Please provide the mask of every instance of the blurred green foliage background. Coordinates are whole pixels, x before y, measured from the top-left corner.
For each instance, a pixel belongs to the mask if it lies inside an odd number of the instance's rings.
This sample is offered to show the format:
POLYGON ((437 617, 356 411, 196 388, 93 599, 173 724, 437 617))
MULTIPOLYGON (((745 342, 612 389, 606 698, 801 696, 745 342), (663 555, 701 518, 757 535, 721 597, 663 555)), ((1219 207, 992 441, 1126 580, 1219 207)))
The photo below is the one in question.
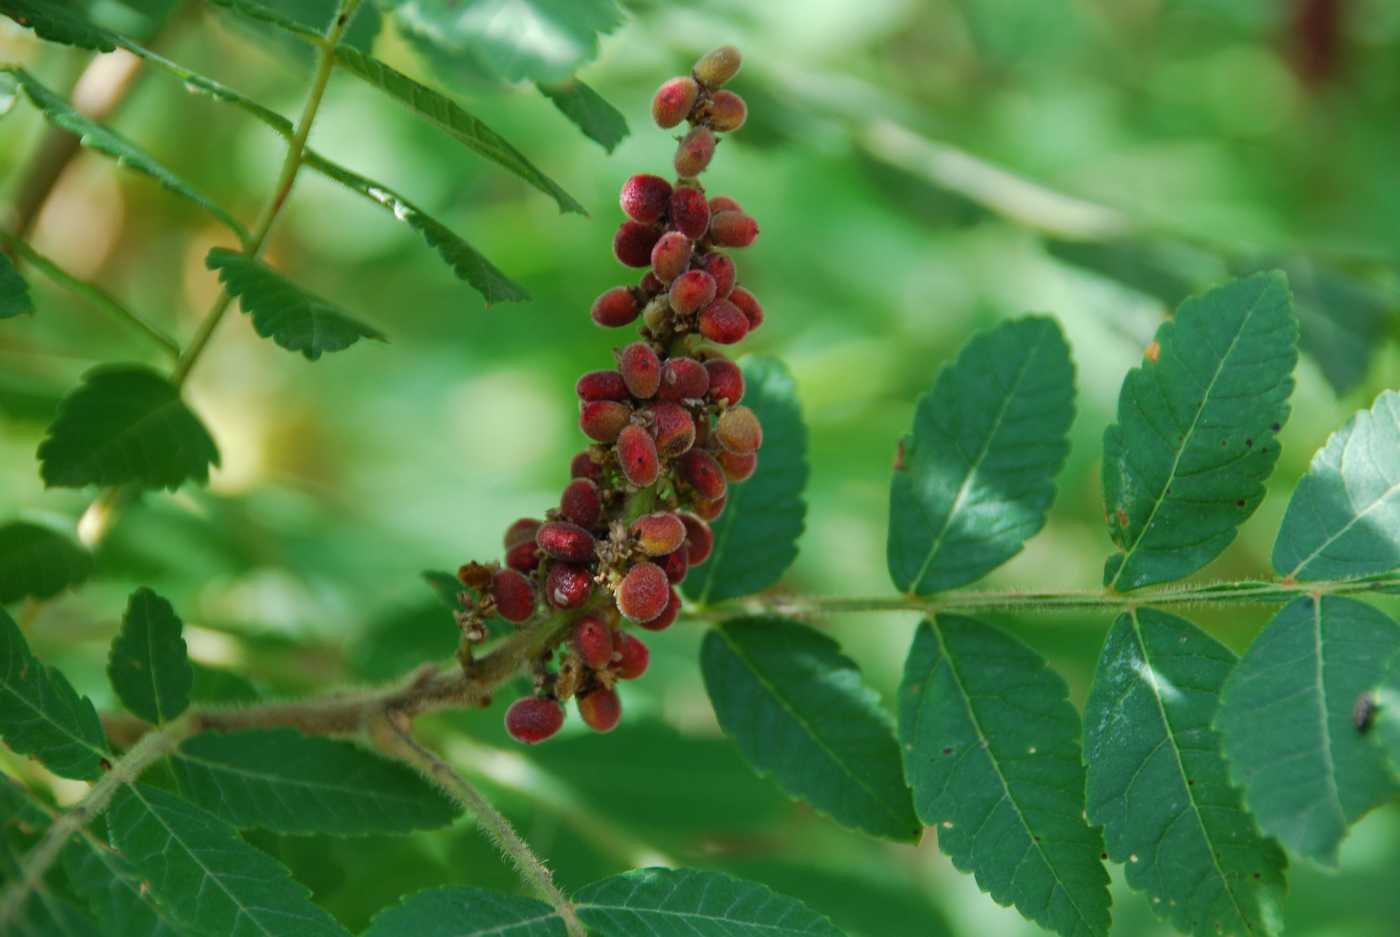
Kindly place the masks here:
MULTIPOLYGON (((1399 377, 1396 244, 1400 239, 1400 7, 1388 0, 1337 0, 1339 32, 1327 46, 1291 0, 722 0, 689 3, 636 0, 580 75, 623 112, 634 132, 610 155, 583 136, 530 84, 510 87, 459 75, 448 88, 590 209, 573 216, 349 76, 335 79, 311 141, 318 150, 401 191, 444 220, 532 293, 534 301, 488 308, 405 228, 322 178, 304 175, 270 244, 269 261, 391 336, 309 364, 257 337, 243 315, 229 316, 190 383, 190 398, 218 441, 224 461, 208 489, 149 496, 122 517, 100 551, 97 577, 78 592, 16 610, 38 654, 63 667, 101 706, 111 702, 101 668, 128 591, 143 583, 169 597, 188 621, 192 655, 278 696, 385 678, 455 647, 455 625, 419 573, 498 557, 504 526, 553 505, 579 447, 573 379, 608 362, 622 335, 594 328, 587 307, 603 288, 636 280, 611 257, 618 186, 632 172, 668 173, 673 143, 647 116, 652 89, 714 44, 736 43, 748 59, 733 87, 750 102, 750 123, 723 145, 705 181, 712 194, 733 194, 761 222, 763 237, 739 257, 741 279, 765 302, 768 324, 742 347, 785 359, 796 375, 812 439, 808 529, 782 590, 837 595, 888 595, 884 555, 888 470, 917 398, 972 331, 1028 309, 1056 315, 1075 349, 1080 394, 1071 456, 1049 526, 987 588, 1096 589, 1109 545, 1102 522, 1099 443, 1121 383, 1167 310, 1161 300, 1055 259, 1040 232, 1006 218, 924 172, 930 140, 1214 252, 1303 256, 1344 272, 1379 298, 1364 375, 1340 397, 1305 356, 1269 498, 1206 578, 1260 577, 1290 489, 1329 433, 1399 377)), ((702 623, 686 622, 653 640, 653 671, 624 690, 625 723, 609 737, 589 737, 574 719, 562 740, 528 751, 507 743, 495 710, 432 717, 424 728, 458 766, 485 783, 570 887, 637 864, 674 862, 725 868, 801 898, 863 937, 1036 933, 1036 929, 984 897, 938 853, 932 832, 917 849, 872 842, 793 805, 745 766, 714 725, 695 664, 702 623)), ((186 339, 217 290, 202 256, 231 238, 196 209, 86 153, 64 174, 32 234, 37 248, 186 339)), ((72 529, 92 493, 42 489, 34 453, 58 399, 99 361, 161 361, 139 335, 35 275, 37 315, 0 324, 0 518, 39 516, 72 529)), ((449 881, 515 890, 513 875, 466 819, 449 831, 370 842, 260 837, 352 928, 402 893, 449 881)), ((142 78, 112 124, 246 220, 270 192, 283 149, 267 130, 154 72, 142 78)), ((1340 876, 1296 867, 1284 917, 1292 935, 1394 935, 1399 917, 1400 814, 1392 807, 1365 819, 1347 841, 1340 876)), ((163 52, 290 116, 299 109, 311 59, 195 2, 149 40, 163 52)), ((1048 656, 1081 705, 1107 618, 1064 614, 1000 621, 1048 656)), ((889 700, 912 632, 913 617, 887 614, 825 621, 889 700)), ((87 60, 0 21, 0 54, 66 90, 87 60)), ((23 103, 0 122, 0 197, 9 197, 44 127, 23 103)), ((1236 608, 1192 614, 1236 650, 1245 647, 1269 611, 1236 608)), ((1116 934, 1165 934, 1141 896, 1115 888, 1116 934)), ((402 37, 384 28, 374 51, 410 74, 429 76, 402 37)))

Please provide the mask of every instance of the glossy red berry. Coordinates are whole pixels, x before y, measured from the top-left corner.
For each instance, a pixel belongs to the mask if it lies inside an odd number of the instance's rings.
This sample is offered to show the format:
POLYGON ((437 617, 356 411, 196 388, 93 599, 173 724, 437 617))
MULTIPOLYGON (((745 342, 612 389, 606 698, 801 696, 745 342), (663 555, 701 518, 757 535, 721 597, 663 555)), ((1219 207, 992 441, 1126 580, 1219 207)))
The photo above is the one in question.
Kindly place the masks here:
POLYGON ((743 58, 738 50, 729 44, 710 51, 699 59, 693 69, 694 79, 709 89, 718 88, 733 78, 741 68, 743 58))
POLYGON ((665 611, 671 591, 670 583, 664 571, 654 563, 643 561, 635 564, 625 575, 617 587, 616 601, 619 611, 631 621, 644 622, 654 619, 665 611))
POLYGON ((750 291, 741 287, 735 287, 728 298, 745 316, 748 320, 750 332, 757 328, 764 322, 764 313, 762 305, 750 291))
POLYGON ((762 426, 755 413, 747 406, 736 406, 723 411, 716 424, 716 437, 724 448, 736 453, 746 455, 757 451, 762 443, 762 426))
POLYGON ((512 523, 505 533, 503 543, 504 547, 508 549, 525 542, 533 543, 536 534, 542 522, 536 519, 522 518, 512 523))
POLYGON ((649 664, 649 649, 641 640, 626 632, 617 632, 614 639, 614 648, 617 659, 614 663, 615 674, 621 679, 630 680, 640 678, 646 671, 649 664))
POLYGON ((743 482, 750 478, 756 470, 758 462, 758 453, 740 454, 721 448, 717 454, 717 458, 729 482, 743 482))
POLYGON ((587 478, 575 478, 565 488, 561 496, 560 513, 566 520, 585 528, 596 528, 602 519, 602 502, 599 488, 594 480, 587 478))
POLYGON ((680 315, 689 315, 712 302, 715 296, 716 284, 711 275, 701 270, 691 270, 679 276, 672 282, 669 293, 669 301, 673 310, 680 315))
POLYGON ((740 96, 729 91, 719 91, 712 95, 705 108, 704 117, 714 131, 722 133, 736 131, 742 127, 747 118, 747 105, 740 96))
POLYGON ((559 562, 552 565, 546 577, 545 588, 546 598, 550 605, 559 609, 570 609, 579 607, 587 601, 593 585, 591 572, 585 567, 568 563, 559 562))
POLYGON ((734 199, 728 196, 717 196, 710 199, 709 204, 712 216, 722 211, 742 211, 740 204, 734 199))
POLYGON ((639 268, 649 266, 652 248, 661 235, 661 229, 629 220, 620 225, 614 237, 613 247, 616 258, 625 265, 639 268))
POLYGON ((491 593, 501 617, 512 623, 520 623, 529 619, 534 613, 536 605, 535 587, 525 575, 515 569, 508 568, 499 570, 492 575, 491 593))
POLYGON ((628 390, 621 374, 615 370, 601 370, 584 373, 576 383, 576 392, 580 399, 587 401, 605 400, 622 401, 628 398, 628 390))
POLYGON ((641 307, 631 290, 625 287, 615 287, 602 293, 593 304, 591 314, 595 324, 606 327, 623 327, 634 321, 641 314, 641 307))
POLYGON ((676 620, 681 609, 681 597, 675 589, 670 588, 667 603, 661 614, 651 620, 639 623, 642 628, 654 631, 660 631, 669 628, 676 620))
POLYGON ((630 526, 629 530, 644 553, 650 556, 657 557, 669 554, 679 549, 686 537, 686 529, 679 516, 670 512, 656 512, 638 517, 630 526))
POLYGON ((696 126, 680 142, 674 160, 674 168, 679 176, 687 178, 698 176, 709 164, 714 154, 716 143, 715 135, 708 127, 696 126))
POLYGON ((641 488, 647 487, 655 483, 659 475, 660 466, 656 444, 650 434, 639 425, 629 424, 620 433, 617 440, 617 450, 618 458, 623 474, 631 484, 641 488))
POLYGON ((708 393, 710 398, 716 402, 724 402, 732 405, 737 404, 743 399, 745 384, 742 372, 736 364, 727 358, 717 357, 706 361, 705 366, 710 378, 708 393))
POLYGON ((671 226, 691 240, 697 240, 703 237, 708 231, 710 216, 710 208, 702 190, 691 186, 679 186, 671 193, 669 216, 671 226))
POLYGON ((708 522, 713 521, 719 517, 723 512, 727 503, 727 494, 715 499, 708 499, 697 496, 691 503, 692 510, 702 519, 708 522))
POLYGON ((699 330, 706 338, 718 344, 733 344, 743 339, 749 329, 748 319, 733 303, 725 299, 717 299, 705 307, 701 312, 698 319, 699 330))
POLYGON ((630 420, 632 409, 628 404, 610 400, 599 400, 581 402, 579 425, 583 432, 591 438, 600 442, 613 442, 630 420))
POLYGON ((737 271, 734 261, 727 255, 718 251, 711 251, 703 256, 698 266, 711 275, 716 285, 716 298, 728 298, 736 285, 737 271))
POLYGON ((741 211, 727 210, 714 214, 711 219, 709 234, 712 241, 721 246, 741 248, 751 245, 759 234, 757 221, 741 211))
POLYGON ((528 744, 536 744, 552 736, 562 727, 565 717, 564 710, 556 700, 532 697, 517 700, 508 709, 505 715, 505 725, 509 734, 518 741, 528 744))
POLYGON ((663 235, 656 243, 651 251, 650 260, 653 272, 659 281, 668 283, 687 270, 690 264, 692 252, 692 244, 685 234, 678 231, 672 231, 663 235))
POLYGON ((701 498, 712 500, 725 496, 727 485, 722 468, 710 453, 702 449, 693 448, 680 458, 678 462, 681 477, 692 487, 701 498))
POLYGON ((696 437, 696 428, 694 420, 685 408, 675 402, 658 402, 647 407, 646 411, 651 417, 651 433, 655 441, 658 454, 666 458, 674 458, 686 452, 694 445, 696 437))
POLYGON ((602 466, 593 459, 592 451, 586 450, 575 455, 571 461, 570 468, 571 478, 580 479, 590 479, 598 483, 602 478, 602 466))
POLYGON ((656 93, 652 103, 652 114, 657 125, 663 129, 668 129, 676 126, 686 119, 694 105, 700 89, 696 81, 689 77, 677 77, 664 82, 656 93))
POLYGON ((659 388, 661 377, 661 363, 659 357, 650 345, 640 341, 629 344, 619 354, 619 369, 621 378, 631 395, 639 399, 648 399, 656 395, 659 388))
POLYGON ((659 222, 665 217, 672 193, 672 186, 664 179, 655 175, 638 174, 631 177, 624 183, 620 195, 620 205, 623 211, 630 219, 645 225, 653 225, 659 222))
POLYGON ((521 572, 530 572, 538 566, 540 559, 540 554, 535 543, 531 540, 508 548, 505 559, 507 566, 521 572))
POLYGON ((689 568, 688 549, 684 543, 681 548, 657 560, 658 565, 662 567, 669 581, 673 584, 679 584, 685 579, 689 568))
POLYGON ((703 398, 709 389, 709 375, 703 364, 693 358, 685 357, 671 357, 662 364, 660 385, 657 392, 658 398, 663 401, 696 400, 703 398))
POLYGON ((603 619, 595 615, 585 615, 575 623, 571 639, 571 645, 578 657, 589 667, 595 670, 602 670, 610 664, 614 648, 612 630, 603 619))
POLYGON ((577 707, 581 717, 588 726, 598 732, 610 732, 618 723, 621 716, 621 703, 615 691, 599 687, 577 698, 577 707))
POLYGON ((687 530, 686 548, 688 561, 690 566, 698 566, 707 561, 713 549, 714 539, 712 530, 704 520, 693 514, 681 512, 680 516, 687 530))
POLYGON ((536 544, 543 553, 555 559, 577 563, 589 562, 595 557, 596 541, 591 533, 577 524, 566 521, 551 521, 541 526, 536 537, 536 544))

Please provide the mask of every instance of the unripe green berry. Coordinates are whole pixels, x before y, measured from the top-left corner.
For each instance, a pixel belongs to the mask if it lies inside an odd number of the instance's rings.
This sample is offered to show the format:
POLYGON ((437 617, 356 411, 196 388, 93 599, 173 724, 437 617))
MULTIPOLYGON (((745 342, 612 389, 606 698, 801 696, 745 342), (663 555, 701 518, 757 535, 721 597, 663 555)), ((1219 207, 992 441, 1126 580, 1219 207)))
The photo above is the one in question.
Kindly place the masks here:
POLYGON ((747 406, 736 406, 723 411, 716 424, 716 436, 723 447, 729 451, 743 455, 752 454, 760 448, 762 441, 762 426, 755 413, 747 406))
POLYGON ((661 614, 650 620, 638 623, 645 629, 655 631, 660 631, 668 628, 676 621, 682 605, 680 594, 672 587, 669 591, 667 603, 661 614))
POLYGON ((721 515, 727 503, 727 494, 715 499, 708 499, 697 496, 692 502, 691 506, 696 515, 706 521, 713 521, 721 515))
POLYGON ((654 563, 644 561, 636 564, 629 570, 617 587, 616 598, 617 607, 624 616, 633 621, 644 622, 657 618, 664 612, 669 601, 671 587, 664 571, 654 563))
POLYGON ((669 218, 672 227, 692 240, 699 240, 707 233, 710 219, 710 209, 704 194, 700 189, 690 186, 677 186, 671 194, 669 218))
POLYGON ((567 609, 578 608, 587 601, 593 585, 591 572, 583 566, 567 563, 559 562, 553 564, 550 568, 545 580, 545 596, 550 605, 558 609, 567 609))
POLYGON ((679 176, 689 178, 697 176, 707 168, 714 154, 717 139, 708 127, 696 126, 680 142, 674 160, 674 168, 679 176))
POLYGON ((736 131, 742 127, 747 117, 747 106, 741 97, 727 90, 714 92, 706 106, 704 117, 712 129, 721 133, 736 131))
POLYGON ((536 537, 536 544, 543 553, 555 559, 576 563, 582 563, 590 561, 594 558, 596 550, 596 542, 591 533, 577 524, 566 521, 551 521, 541 526, 536 537))
POLYGON ((673 231, 665 234, 658 240, 651 251, 650 260, 653 272, 660 282, 669 283, 688 269, 691 260, 693 245, 686 235, 678 231, 673 231))
POLYGON ((716 284, 710 274, 702 270, 691 270, 678 276, 672 283, 669 293, 669 302, 672 309, 680 315, 689 315, 712 302, 715 298, 716 284))
POLYGON ((711 51, 698 60, 693 69, 693 74, 696 80, 707 88, 712 89, 718 88, 733 78, 741 68, 742 56, 736 48, 730 45, 726 45, 711 51))
POLYGON ((696 81, 689 77, 684 76, 671 79, 662 84, 654 97, 652 104, 652 114, 657 125, 663 129, 669 129, 676 126, 686 119, 694 105, 700 90, 696 81))
POLYGON ((624 265, 639 268, 649 266, 651 250, 661 235, 661 229, 630 220, 622 223, 617 230, 614 237, 613 248, 615 256, 624 265))
POLYGON ((599 442, 613 442, 630 420, 632 409, 628 404, 617 401, 601 400, 581 402, 580 415, 580 427, 586 435, 599 442))
POLYGON ((676 402, 662 401, 647 406, 644 411, 651 416, 651 433, 655 441, 658 454, 667 458, 674 458, 686 452, 694 445, 696 438, 696 428, 695 421, 687 410, 676 402))
POLYGON ((638 546, 649 556, 658 557, 667 555, 679 549, 686 537, 686 529, 682 521, 676 514, 662 511, 644 515, 634 520, 629 529, 632 536, 636 538, 638 546))
POLYGON ((646 430, 635 424, 629 424, 619 435, 617 441, 618 460, 624 475, 631 484, 641 488, 648 487, 656 482, 660 469, 658 454, 655 442, 646 430))
POLYGON ((709 373, 701 363, 691 357, 671 357, 663 363, 658 398, 664 401, 676 401, 688 399, 697 400, 704 397, 709 387, 709 373))
POLYGON ((711 400, 717 403, 722 402, 732 405, 737 404, 743 399, 745 384, 742 372, 736 364, 724 357, 715 357, 706 361, 705 366, 710 379, 708 394, 711 400))
POLYGON ((737 270, 734 261, 727 255, 718 251, 711 251, 703 256, 699 263, 699 268, 710 274, 714 280, 716 285, 715 298, 728 298, 735 286, 737 278, 737 270))
POLYGON ((725 299, 717 299, 708 305, 701 311, 698 321, 699 331, 706 338, 718 344, 733 344, 743 339, 749 329, 748 319, 733 303, 725 299))
POLYGON ((561 496, 560 513, 565 519, 585 528, 596 528, 602 519, 602 502, 599 488, 596 482, 589 478, 575 478, 565 488, 561 496))
POLYGON ((627 389, 633 397, 644 400, 655 396, 659 388, 661 377, 661 363, 659 357, 649 344, 640 341, 629 344, 619 354, 619 369, 621 377, 627 389))
POLYGON ((649 301, 643 312, 643 319, 646 325, 655 333, 662 331, 665 325, 670 318, 673 311, 670 303, 669 292, 664 295, 658 296, 649 301))
POLYGON ((612 630, 602 619, 595 615, 585 615, 575 623, 570 644, 581 661, 594 670, 601 670, 610 665, 614 649, 612 630))
POLYGON ((614 655, 617 659, 614 664, 614 669, 618 678, 625 680, 637 679, 645 673, 649 664, 649 649, 641 640, 626 632, 617 632, 614 639, 614 655))
POLYGON ((577 698, 577 708, 583 720, 590 728, 602 733, 610 732, 618 724, 621 714, 620 700, 615 691, 599 687, 577 698))
MULTIPOLYGON (((602 466, 594 459, 591 450, 586 450, 575 455, 571 461, 570 468, 571 479, 588 479, 598 483, 602 478, 602 466)), ((533 533, 530 538, 533 542, 533 533)))
POLYGON ((600 370, 583 374, 576 383, 576 393, 581 400, 588 401, 604 400, 625 401, 628 396, 628 390, 621 374, 615 370, 600 370))
POLYGON ((727 488, 727 484, 722 468, 714 457, 704 449, 692 448, 681 457, 678 463, 681 476, 695 491, 700 498, 714 500, 724 496, 727 488))
POLYGON ((723 448, 716 454, 729 482, 743 482, 750 478, 756 470, 758 459, 757 453, 739 454, 723 448))
POLYGON ((496 571, 492 576, 491 593, 501 617, 512 623, 520 623, 526 621, 533 616, 536 604, 535 586, 520 572, 514 569, 507 568, 496 571))
POLYGON ((762 305, 752 293, 742 287, 735 287, 729 296, 729 300, 736 305, 748 320, 750 333, 757 328, 764 322, 764 311, 762 305))
POLYGON ((687 559, 690 566, 699 566, 707 561, 713 551, 714 537, 711 528, 703 519, 691 513, 680 512, 681 519, 687 530, 686 547, 687 559))
POLYGON ((591 312, 592 318, 598 325, 606 327, 621 327, 630 324, 641 313, 641 308, 632 291, 625 287, 615 287, 606 291, 595 300, 591 312))
POLYGON ((759 234, 759 230, 756 220, 741 211, 726 210, 712 214, 709 231, 710 239, 716 244, 727 247, 742 248, 751 245, 759 234))
POLYGON ((564 710, 556 700, 531 697, 517 700, 508 709, 505 715, 505 725, 509 734, 518 741, 528 744, 536 744, 554 735, 561 727, 565 718, 564 710))
POLYGON ((620 205, 624 213, 631 219, 644 225, 655 225, 666 215, 673 188, 666 180, 658 176, 646 174, 639 174, 631 177, 625 182, 620 194, 620 205))

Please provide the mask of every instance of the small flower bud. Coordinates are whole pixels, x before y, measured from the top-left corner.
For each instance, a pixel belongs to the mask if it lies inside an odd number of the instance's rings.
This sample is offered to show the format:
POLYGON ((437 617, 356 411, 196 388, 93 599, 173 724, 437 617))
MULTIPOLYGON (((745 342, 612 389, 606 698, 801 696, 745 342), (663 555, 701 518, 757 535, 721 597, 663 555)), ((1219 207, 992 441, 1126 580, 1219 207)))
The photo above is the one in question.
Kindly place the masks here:
POLYGON ((596 528, 602 519, 602 503, 599 488, 594 480, 587 478, 575 478, 565 488, 561 496, 560 513, 567 520, 584 528, 596 528))
POLYGON ((704 194, 700 189, 690 186, 678 186, 670 195, 670 223, 676 230, 692 240, 699 240, 709 231, 710 209, 704 194))
MULTIPOLYGON (((602 479, 602 466, 594 460, 591 450, 586 450, 575 455, 571 461, 570 470, 571 478, 578 479, 590 479, 596 483, 602 479)), ((530 538, 533 542, 533 533, 530 538)))
POLYGON ((693 251, 691 242, 686 235, 678 231, 672 231, 661 236, 653 247, 650 257, 653 272, 660 282, 669 283, 688 269, 693 251))
POLYGON ((727 210, 715 213, 711 219, 709 232, 710 238, 715 244, 728 247, 742 248, 751 245, 759 234, 757 221, 741 211, 727 210))
POLYGON ((661 235, 660 229, 629 220, 620 225, 614 237, 613 247, 615 256, 624 265, 639 268, 649 266, 652 248, 661 235))
POLYGON ((614 641, 615 656, 619 657, 614 665, 616 674, 620 679, 629 680, 637 679, 645 673, 649 664, 649 649, 641 640, 626 632, 617 632, 614 641))
POLYGON ((680 142, 674 160, 674 168, 679 176, 687 178, 698 176, 709 164, 714 154, 716 142, 714 134, 708 127, 699 126, 692 129, 680 142))
POLYGON ((628 390, 621 374, 615 370, 600 370, 583 374, 576 383, 576 392, 579 398, 585 401, 607 400, 624 401, 628 396, 628 390))
POLYGON ((669 294, 670 307, 679 315, 688 315, 714 301, 716 285, 714 279, 707 273, 702 270, 692 270, 678 276, 672 283, 669 294))
POLYGON ((570 609, 579 607, 586 602, 592 590, 592 575, 588 569, 582 566, 566 563, 555 563, 550 567, 545 584, 545 594, 550 605, 558 609, 570 609))
POLYGON ((708 394, 713 401, 726 403, 730 405, 738 404, 743 398, 745 387, 742 371, 731 360, 717 356, 706 361, 705 366, 710 378, 708 394))
POLYGON ((729 91, 717 91, 710 99, 705 109, 704 118, 714 131, 722 133, 736 131, 742 127, 747 118, 747 106, 740 96, 729 91))
POLYGON ((686 535, 686 529, 682 521, 676 514, 662 511, 644 515, 636 519, 630 526, 629 531, 636 538, 638 545, 648 556, 659 557, 676 551, 684 542, 686 535))
POLYGON ((723 447, 733 452, 743 455, 751 454, 760 448, 762 441, 762 430, 760 422, 754 412, 746 406, 736 406, 723 411, 716 424, 716 436, 723 447))
POLYGON ((717 458, 729 482, 743 482, 750 478, 756 470, 758 459, 757 453, 739 454, 723 448, 717 453, 717 458))
POLYGON ((689 568, 688 549, 684 542, 681 548, 656 560, 666 574, 668 579, 673 585, 679 584, 685 579, 689 568))
POLYGON ((656 444, 658 454, 667 458, 674 458, 686 452, 694 445, 696 437, 696 426, 693 418, 685 408, 674 402, 658 402, 647 407, 645 411, 651 415, 651 432, 656 444))
POLYGON ((707 499, 697 496, 692 503, 692 509, 700 518, 706 521, 713 521, 721 515, 727 503, 727 493, 716 499, 707 499))
POLYGON ((654 619, 664 612, 669 601, 671 587, 663 570, 654 563, 644 561, 636 564, 629 570, 617 587, 616 598, 618 610, 631 621, 644 622, 654 619))
POLYGON ((641 308, 631 290, 625 287, 614 287, 601 294, 593 304, 591 314, 595 324, 606 327, 621 327, 630 324, 641 313, 641 308))
POLYGON ((703 449, 693 448, 680 458, 678 464, 681 476, 696 492, 701 498, 712 500, 724 497, 727 485, 722 468, 714 457, 703 449))
POLYGON ((764 322, 764 313, 762 305, 750 291, 741 287, 735 287, 729 296, 729 300, 736 305, 748 320, 750 333, 757 328, 764 322))
POLYGON ((700 262, 699 267, 710 274, 716 282, 715 298, 728 298, 735 286, 737 278, 737 271, 734 261, 726 254, 716 251, 711 251, 703 256, 700 262))
POLYGON ((731 301, 717 298, 701 311, 698 321, 700 333, 708 339, 718 344, 733 344, 743 339, 749 329, 748 319, 731 301))
POLYGON ((629 424, 620 433, 617 440, 617 448, 618 458, 624 475, 631 484, 641 488, 647 487, 655 483, 659 475, 660 466, 656 445, 651 436, 645 429, 635 424, 629 424))
POLYGON ((565 521, 552 521, 541 526, 536 537, 536 544, 543 553, 555 559, 577 563, 584 563, 592 560, 595 556, 596 544, 594 537, 585 529, 576 524, 565 521))
POLYGON ((648 399, 654 396, 659 388, 661 376, 661 363, 659 357, 649 344, 640 341, 629 344, 619 354, 619 371, 627 389, 635 398, 648 399))
POLYGON ((542 522, 536 519, 522 518, 512 523, 505 533, 503 542, 504 548, 509 549, 521 543, 528 542, 533 543, 537 532, 542 522))
POLYGON ((734 46, 726 45, 711 51, 698 60, 693 69, 693 74, 696 81, 711 89, 717 88, 725 84, 737 74, 742 64, 742 56, 734 46))
POLYGON ((624 213, 632 220, 645 225, 655 225, 665 216, 672 193, 672 186, 664 179, 655 175, 638 174, 631 177, 624 183, 620 195, 620 205, 624 213))
POLYGON ((579 426, 587 436, 599 442, 613 442, 630 420, 632 409, 628 404, 617 401, 601 400, 581 402, 579 426))
POLYGON ((517 700, 508 709, 505 716, 505 725, 508 732, 515 739, 526 744, 536 744, 554 735, 562 726, 565 716, 564 710, 556 700, 531 697, 517 700))
POLYGON ((620 700, 615 691, 600 686, 577 698, 577 707, 580 715, 586 724, 596 731, 604 733, 611 731, 618 724, 621 714, 620 700))
POLYGON ((652 114, 657 125, 663 129, 669 129, 676 126, 686 119, 694 105, 699 93, 699 86, 693 78, 683 76, 670 79, 661 85, 652 101, 652 114))
POLYGON ((680 517, 687 530, 686 549, 689 566, 699 566, 706 562, 712 553, 714 541, 713 532, 704 520, 691 513, 681 512, 680 517))
POLYGON ((595 670, 602 670, 610 664, 614 648, 612 632, 609 626, 600 617, 593 615, 585 615, 575 623, 571 639, 571 645, 578 657, 589 667, 595 670))
POLYGON ((498 571, 492 576, 491 593, 501 617, 512 623, 520 623, 526 621, 534 615, 536 600, 534 585, 521 572, 507 567, 498 571))
POLYGON ((661 401, 677 401, 687 399, 699 399, 704 397, 709 387, 709 373, 701 363, 690 357, 672 357, 663 363, 660 384, 657 395, 661 401))
POLYGON ((667 604, 661 614, 651 620, 639 623, 645 630, 660 631, 669 628, 676 620, 681 609, 681 599, 679 593, 672 587, 669 591, 667 604))

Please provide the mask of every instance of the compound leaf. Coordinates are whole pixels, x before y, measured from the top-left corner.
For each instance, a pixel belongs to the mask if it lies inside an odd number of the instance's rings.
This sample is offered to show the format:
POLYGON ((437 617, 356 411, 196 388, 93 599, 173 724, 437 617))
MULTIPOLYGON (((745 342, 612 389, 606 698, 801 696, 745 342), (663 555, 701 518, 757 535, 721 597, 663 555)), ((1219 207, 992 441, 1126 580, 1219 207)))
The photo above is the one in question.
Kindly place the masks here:
POLYGON ((183 625, 170 603, 148 588, 140 588, 131 594, 121 630, 112 642, 108 666, 109 677, 119 698, 132 713, 152 723, 166 722, 180 715, 189 704, 194 677, 182 635, 183 625))

